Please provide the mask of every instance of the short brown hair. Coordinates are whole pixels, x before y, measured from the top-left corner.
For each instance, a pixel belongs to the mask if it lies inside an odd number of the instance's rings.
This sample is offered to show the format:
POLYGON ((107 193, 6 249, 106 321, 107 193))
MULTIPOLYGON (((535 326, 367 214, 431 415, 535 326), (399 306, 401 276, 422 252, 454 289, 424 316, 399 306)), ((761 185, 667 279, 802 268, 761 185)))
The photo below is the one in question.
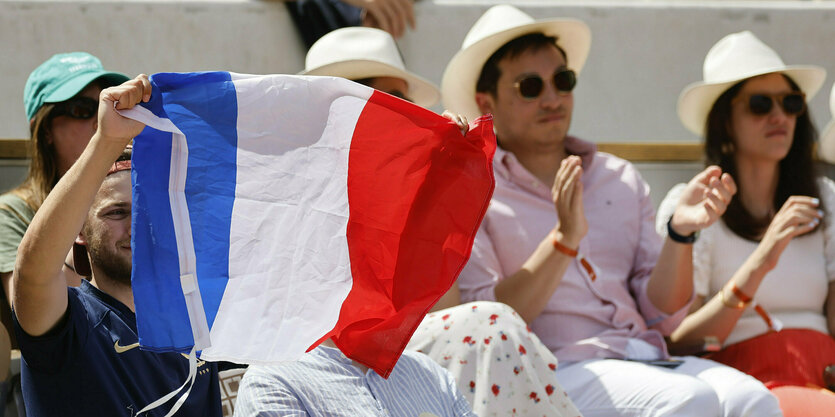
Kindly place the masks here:
POLYGON ((501 71, 498 66, 499 62, 506 57, 511 58, 515 58, 528 51, 537 51, 552 46, 558 49, 567 62, 567 57, 565 52, 557 43, 558 38, 555 36, 549 36, 538 32, 520 36, 506 43, 493 53, 484 64, 476 85, 476 92, 487 92, 494 96, 496 95, 498 81, 501 75, 501 71))

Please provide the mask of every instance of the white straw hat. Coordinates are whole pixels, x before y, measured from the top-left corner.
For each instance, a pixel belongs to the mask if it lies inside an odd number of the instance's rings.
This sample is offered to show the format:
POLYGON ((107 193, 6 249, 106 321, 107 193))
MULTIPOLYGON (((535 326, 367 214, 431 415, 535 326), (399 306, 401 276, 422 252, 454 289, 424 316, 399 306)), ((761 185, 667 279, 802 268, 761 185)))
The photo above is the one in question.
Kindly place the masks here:
POLYGON ((833 118, 828 124, 824 130, 820 138, 820 142, 818 152, 818 157, 829 163, 835 163, 835 85, 834 83, 831 91, 829 103, 831 114, 833 118))
POLYGON ((806 95, 807 102, 815 95, 824 82, 826 72, 822 67, 809 65, 786 65, 775 51, 765 44, 749 31, 743 31, 725 36, 710 49, 705 59, 703 67, 703 80, 689 85, 680 94, 678 102, 678 114, 685 128, 702 137, 707 117, 712 107, 721 94, 738 82, 752 77, 777 72, 785 74, 793 80, 806 95))
POLYGON ((529 15, 510 5, 496 5, 487 10, 472 27, 464 39, 461 49, 448 64, 443 75, 441 87, 445 109, 462 114, 471 120, 481 115, 475 100, 476 85, 484 65, 491 55, 508 42, 523 35, 540 32, 549 36, 557 36, 558 44, 566 54, 568 67, 579 74, 587 58, 591 40, 590 28, 581 20, 562 18, 536 21, 529 15))
POLYGON ((434 106, 440 100, 440 93, 437 87, 429 81, 406 70, 401 55, 393 38, 386 32, 378 29, 361 27, 350 27, 335 30, 323 36, 313 44, 306 55, 305 68, 300 74, 342 77, 355 80, 378 77, 393 77, 405 80, 409 85, 408 97, 417 104, 426 107, 434 106))

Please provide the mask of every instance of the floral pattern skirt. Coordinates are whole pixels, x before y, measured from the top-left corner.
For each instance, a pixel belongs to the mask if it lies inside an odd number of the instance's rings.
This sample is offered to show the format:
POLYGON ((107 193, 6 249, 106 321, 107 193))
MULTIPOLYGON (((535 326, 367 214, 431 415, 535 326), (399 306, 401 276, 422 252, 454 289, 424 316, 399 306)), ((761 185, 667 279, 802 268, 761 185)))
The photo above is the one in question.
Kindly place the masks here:
POLYGON ((557 360, 512 308, 504 304, 492 302, 475 302, 431 313, 426 316, 411 339, 407 349, 421 351, 451 372, 458 382, 459 388, 469 401, 475 413, 482 417, 497 416, 541 416, 576 417, 581 415, 557 381, 555 373, 557 360))

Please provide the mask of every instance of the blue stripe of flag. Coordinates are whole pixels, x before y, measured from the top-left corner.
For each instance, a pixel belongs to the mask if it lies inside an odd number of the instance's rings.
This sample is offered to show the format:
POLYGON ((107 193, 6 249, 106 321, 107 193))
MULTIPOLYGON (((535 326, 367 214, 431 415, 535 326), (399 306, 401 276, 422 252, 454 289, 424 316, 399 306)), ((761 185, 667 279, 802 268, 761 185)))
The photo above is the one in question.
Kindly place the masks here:
MULTIPOLYGON (((189 154, 185 190, 197 263, 197 275, 208 323, 212 326, 228 280, 229 262, 229 239, 236 184, 237 134, 237 97, 230 75, 224 72, 182 74, 162 73, 151 77, 155 97, 144 106, 158 116, 170 119, 187 138, 189 154)), ((179 267, 168 195, 168 181, 171 150, 171 135, 147 128, 135 141, 134 160, 134 240, 134 264, 133 283, 141 346, 157 351, 188 351, 194 344, 179 279, 179 267)))

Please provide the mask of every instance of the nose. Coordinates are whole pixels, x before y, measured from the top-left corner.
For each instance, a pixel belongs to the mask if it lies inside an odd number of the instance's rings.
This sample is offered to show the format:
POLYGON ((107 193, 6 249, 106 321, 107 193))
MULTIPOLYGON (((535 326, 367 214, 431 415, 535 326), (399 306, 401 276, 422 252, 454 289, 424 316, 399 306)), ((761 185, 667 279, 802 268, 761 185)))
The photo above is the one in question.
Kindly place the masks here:
POLYGON ((571 93, 563 93, 557 90, 557 89, 553 82, 549 80, 545 83, 544 90, 540 99, 540 104, 543 108, 552 109, 556 109, 560 107, 564 101, 571 93))
POLYGON ((784 110, 781 104, 776 101, 778 100, 774 99, 774 101, 771 112, 769 112, 768 117, 769 122, 773 124, 778 124, 783 122, 790 117, 784 110))

